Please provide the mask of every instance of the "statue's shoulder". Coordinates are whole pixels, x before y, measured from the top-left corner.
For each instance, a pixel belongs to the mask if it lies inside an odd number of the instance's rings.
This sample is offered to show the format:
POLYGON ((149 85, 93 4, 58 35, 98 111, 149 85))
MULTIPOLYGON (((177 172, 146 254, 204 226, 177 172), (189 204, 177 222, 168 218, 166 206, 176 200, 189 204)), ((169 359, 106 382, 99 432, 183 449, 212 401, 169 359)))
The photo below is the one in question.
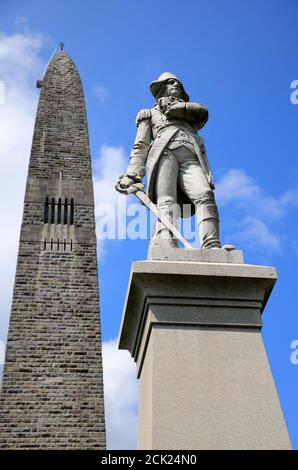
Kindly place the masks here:
POLYGON ((197 134, 196 139, 201 149, 201 151, 206 152, 205 143, 204 139, 199 135, 198 136, 197 134))
POLYGON ((151 117, 151 109, 143 109, 139 111, 136 118, 136 125, 138 128, 139 123, 143 120, 152 118, 151 117))

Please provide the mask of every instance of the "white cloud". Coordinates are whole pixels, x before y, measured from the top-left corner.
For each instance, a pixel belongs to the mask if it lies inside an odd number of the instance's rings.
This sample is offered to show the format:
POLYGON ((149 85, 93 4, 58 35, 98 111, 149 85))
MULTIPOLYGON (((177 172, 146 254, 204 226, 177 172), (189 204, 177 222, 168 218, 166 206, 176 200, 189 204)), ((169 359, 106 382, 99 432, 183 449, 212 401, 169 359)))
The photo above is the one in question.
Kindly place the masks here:
POLYGON ((0 80, 0 105, 4 105, 5 103, 5 85, 4 81, 0 80))
POLYGON ((104 252, 104 243, 102 230, 103 222, 109 226, 112 231, 114 227, 115 235, 108 238, 119 238, 119 234, 126 234, 126 221, 127 205, 129 204, 130 198, 120 194, 114 189, 120 175, 126 172, 128 160, 123 147, 115 147, 103 145, 100 151, 100 157, 93 162, 93 176, 95 204, 95 215, 97 223, 97 235, 99 239, 99 252, 102 256, 104 252))
POLYGON ((31 34, 27 27, 24 32, 8 35, 0 32, 0 78, 3 82, 5 87, 5 103, 0 105, 0 143, 1 151, 0 156, 1 174, 0 197, 0 211, 3 224, 0 233, 0 287, 1 291, 0 306, 1 311, 0 324, 0 338, 5 340, 7 331, 16 261, 26 179, 38 94, 34 85, 37 79, 41 77, 44 66, 39 56, 43 41, 41 34, 31 34))
POLYGON ((25 97, 28 94, 32 96, 32 83, 35 83, 37 77, 35 73, 41 73, 43 69, 43 64, 39 56, 44 37, 40 34, 32 33, 28 31, 10 35, 0 32, 0 53, 1 77, 7 84, 7 89, 15 93, 22 93, 25 91, 25 97))
POLYGON ((102 145, 99 158, 93 162, 93 173, 95 197, 95 211, 99 210, 97 206, 101 203, 113 202, 115 205, 117 202, 118 194, 115 189, 115 185, 120 175, 121 174, 125 173, 128 160, 123 147, 114 147, 106 145, 102 145))
POLYGON ((271 196, 262 188, 256 184, 254 180, 241 169, 230 169, 217 184, 216 193, 217 202, 222 208, 229 207, 230 209, 231 218, 235 218, 234 224, 236 228, 227 238, 237 244, 244 243, 255 250, 258 246, 264 248, 268 251, 275 251, 280 249, 282 245, 282 240, 280 234, 280 227, 275 228, 275 224, 282 222, 285 224, 285 218, 290 207, 298 204, 298 191, 294 190, 288 190, 279 196, 271 196))
POLYGON ((282 206, 287 207, 298 205, 298 191, 296 190, 287 190, 280 198, 280 202, 282 206))
POLYGON ((0 340, 0 365, 3 365, 4 364, 5 356, 5 345, 4 341, 0 340))
POLYGON ((101 102, 105 102, 109 99, 110 95, 110 94, 108 90, 104 85, 96 84, 93 90, 95 95, 101 102))
POLYGON ((250 212, 254 211, 254 215, 259 215, 271 219, 278 217, 284 214, 285 206, 280 198, 273 197, 269 195, 253 181, 253 179, 240 169, 230 169, 218 184, 216 190, 217 197, 222 205, 226 205, 229 203, 233 203, 245 209, 250 212))
POLYGON ((239 229, 229 238, 232 240, 236 240, 241 243, 242 242, 253 248, 257 245, 262 247, 266 247, 266 250, 280 250, 280 240, 278 236, 271 232, 267 225, 259 219, 252 217, 247 216, 243 218, 239 225, 239 229))
POLYGON ((113 340, 103 343, 103 359, 104 381, 106 422, 107 434, 107 449, 136 449, 137 408, 138 394, 138 386, 136 376, 136 368, 132 358, 127 351, 119 351, 117 347, 117 340, 113 340))
POLYGON ((243 199, 250 199, 256 196, 259 192, 259 188, 255 184, 251 178, 242 170, 236 169, 231 169, 225 174, 216 186, 216 193, 218 199, 223 205, 240 198, 243 199))

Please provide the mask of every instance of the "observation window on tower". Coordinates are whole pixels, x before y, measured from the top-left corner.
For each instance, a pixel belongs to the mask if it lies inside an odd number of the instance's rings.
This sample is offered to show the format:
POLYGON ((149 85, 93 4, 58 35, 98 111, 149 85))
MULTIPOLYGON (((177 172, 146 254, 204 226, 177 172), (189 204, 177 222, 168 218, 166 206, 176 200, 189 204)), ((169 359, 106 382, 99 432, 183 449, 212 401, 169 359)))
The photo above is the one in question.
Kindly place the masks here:
POLYGON ((43 220, 44 218, 44 224, 74 225, 74 200, 72 197, 69 204, 69 199, 65 198, 63 202, 60 196, 58 199, 46 197, 46 201, 45 202, 43 220))
POLYGON ((46 200, 44 210, 44 223, 47 224, 48 222, 48 214, 49 206, 48 197, 46 197, 46 200))
POLYGON ((64 209, 64 223, 66 226, 67 222, 67 217, 68 209, 67 198, 65 198, 64 209))
POLYGON ((70 224, 73 225, 74 223, 74 204, 73 199, 71 199, 70 212, 70 224))
POLYGON ((55 200, 56 199, 52 198, 51 211, 51 224, 54 224, 55 222, 55 200))
POLYGON ((59 198, 58 201, 58 206, 57 219, 57 223, 60 224, 61 224, 61 198, 59 198))

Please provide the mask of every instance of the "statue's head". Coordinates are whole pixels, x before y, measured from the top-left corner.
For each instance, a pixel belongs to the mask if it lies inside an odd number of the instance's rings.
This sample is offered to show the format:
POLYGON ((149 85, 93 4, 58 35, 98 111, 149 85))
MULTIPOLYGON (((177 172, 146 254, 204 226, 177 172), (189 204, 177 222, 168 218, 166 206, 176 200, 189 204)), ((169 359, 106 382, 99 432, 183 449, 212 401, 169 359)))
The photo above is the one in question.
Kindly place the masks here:
POLYGON ((173 74, 169 72, 164 72, 166 73, 161 74, 159 78, 151 83, 150 89, 154 97, 158 100, 159 98, 168 96, 182 99, 185 101, 189 101, 189 96, 185 91, 182 82, 173 74))

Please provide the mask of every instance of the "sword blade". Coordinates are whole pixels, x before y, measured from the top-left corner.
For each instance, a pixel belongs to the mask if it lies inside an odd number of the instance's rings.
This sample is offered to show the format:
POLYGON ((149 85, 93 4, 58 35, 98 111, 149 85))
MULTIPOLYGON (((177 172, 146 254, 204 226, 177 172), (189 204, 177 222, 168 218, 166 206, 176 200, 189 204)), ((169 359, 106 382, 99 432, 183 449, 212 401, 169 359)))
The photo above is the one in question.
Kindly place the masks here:
POLYGON ((136 191, 134 191, 134 193, 143 204, 150 210, 167 229, 188 249, 193 250, 194 248, 183 236, 178 230, 167 218, 162 216, 159 211, 155 205, 146 194, 145 192, 139 189, 136 191))

